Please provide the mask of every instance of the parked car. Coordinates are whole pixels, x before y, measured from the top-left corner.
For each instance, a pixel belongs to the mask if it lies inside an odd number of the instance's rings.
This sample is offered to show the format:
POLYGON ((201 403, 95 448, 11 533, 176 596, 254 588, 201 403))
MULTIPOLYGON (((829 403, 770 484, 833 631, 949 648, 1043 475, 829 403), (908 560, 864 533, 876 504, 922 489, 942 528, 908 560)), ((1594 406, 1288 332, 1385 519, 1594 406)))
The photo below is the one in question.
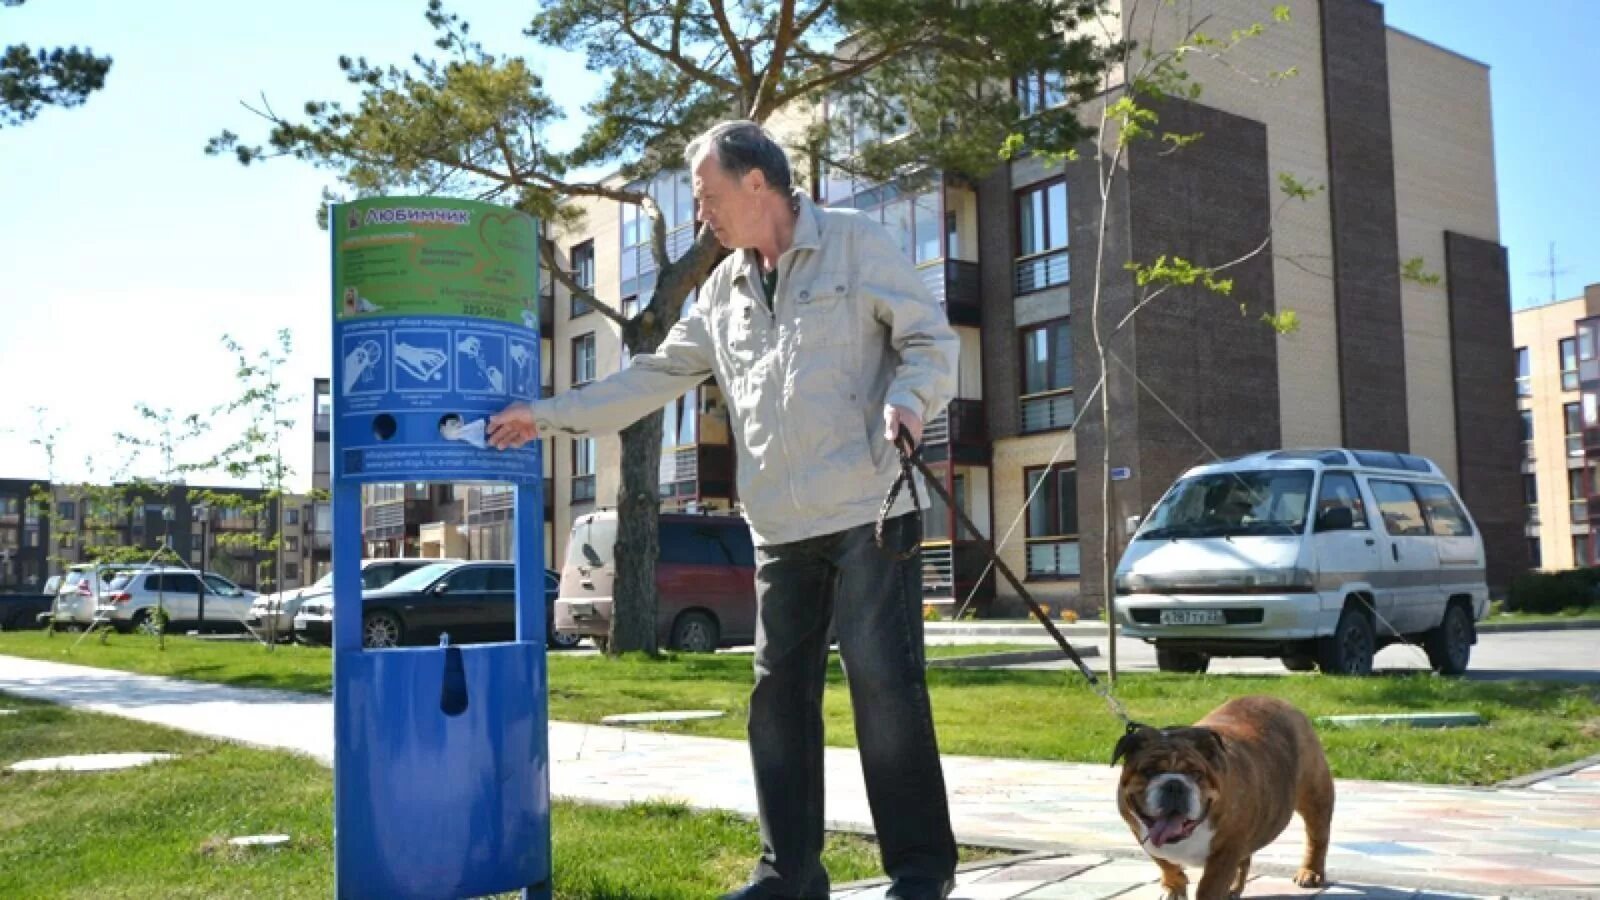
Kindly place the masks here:
MULTIPOLYGON (((756 618, 754 552, 749 528, 742 517, 686 514, 662 514, 659 527, 660 553, 656 568, 658 645, 682 651, 706 652, 753 642, 756 618)), ((554 607, 557 629, 588 636, 602 649, 606 648, 612 615, 617 523, 615 510, 601 510, 579 517, 574 523, 561 576, 560 594, 554 607)))
POLYGON ((1117 615, 1127 634, 1154 643, 1162 671, 1204 672, 1212 656, 1279 656, 1290 669, 1350 674, 1370 674, 1376 651, 1401 639, 1422 645, 1435 670, 1452 676, 1466 671, 1479 622, 1488 612, 1484 545, 1472 517, 1443 472, 1431 460, 1407 454, 1330 449, 1267 452, 1191 470, 1172 486, 1134 536, 1116 569, 1117 615))
MULTIPOLYGON (((448 633, 452 643, 460 644, 514 640, 515 636, 515 566, 508 562, 434 561, 381 587, 362 591, 363 647, 382 648, 437 641, 441 633, 448 633)), ((311 642, 331 643, 335 608, 332 592, 305 600, 295 620, 295 629, 311 642)), ((552 612, 558 580, 553 571, 545 570, 544 589, 547 646, 574 647, 582 637, 558 634, 554 629, 552 612)))
POLYGON ((141 570, 121 574, 111 581, 99 610, 100 616, 122 633, 142 629, 152 622, 158 608, 164 609, 168 618, 168 633, 190 630, 211 631, 242 630, 252 602, 257 595, 241 588, 229 580, 215 573, 173 567, 141 570))
POLYGON ((0 593, 0 630, 9 631, 31 629, 41 627, 45 619, 49 617, 55 597, 51 592, 39 593, 0 593))
POLYGON ((56 594, 52 613, 43 622, 51 628, 85 628, 92 624, 112 581, 124 572, 151 570, 158 567, 148 564, 126 563, 86 563, 70 565, 63 575, 56 594))
MULTIPOLYGON (((332 594, 332 576, 331 570, 311 585, 283 592, 256 597, 245 623, 259 632, 267 632, 275 623, 275 632, 281 639, 292 639, 295 634, 295 619, 306 600, 332 594)), ((361 563, 363 591, 385 586, 397 578, 430 564, 461 561, 453 559, 413 558, 364 559, 361 563)))

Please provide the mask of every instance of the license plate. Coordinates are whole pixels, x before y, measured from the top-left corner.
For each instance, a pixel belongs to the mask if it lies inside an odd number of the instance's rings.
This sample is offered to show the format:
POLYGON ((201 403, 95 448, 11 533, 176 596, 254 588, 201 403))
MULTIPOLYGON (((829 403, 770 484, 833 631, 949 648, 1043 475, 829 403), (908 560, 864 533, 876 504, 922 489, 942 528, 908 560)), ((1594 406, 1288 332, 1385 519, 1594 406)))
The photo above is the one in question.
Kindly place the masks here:
POLYGON ((579 604, 575 603, 569 605, 568 609, 570 616, 574 619, 587 619, 592 618, 596 615, 592 604, 579 604))
POLYGON ((1225 625, 1225 616, 1223 610, 1161 610, 1160 615, 1160 625, 1225 625))

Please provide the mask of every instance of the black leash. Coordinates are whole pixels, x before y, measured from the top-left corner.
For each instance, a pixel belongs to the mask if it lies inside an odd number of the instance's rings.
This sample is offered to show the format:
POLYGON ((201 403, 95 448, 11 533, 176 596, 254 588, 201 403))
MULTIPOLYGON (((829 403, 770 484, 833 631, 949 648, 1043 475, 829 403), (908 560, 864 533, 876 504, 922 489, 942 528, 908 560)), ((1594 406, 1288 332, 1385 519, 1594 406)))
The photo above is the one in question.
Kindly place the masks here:
MULTIPOLYGON (((909 559, 920 553, 922 507, 914 482, 914 471, 921 471, 929 487, 955 514, 963 530, 982 541, 982 533, 950 495, 935 473, 930 470, 922 458, 920 446, 915 445, 908 430, 902 426, 895 442, 900 459, 901 473, 889 490, 881 507, 875 528, 876 545, 899 560, 909 559), (914 526, 904 547, 891 551, 885 544, 883 533, 886 519, 903 486, 910 493, 915 510, 913 517, 914 526)), ((1004 576, 1032 613, 1088 682, 1130 733, 1140 727, 1131 718, 1123 706, 1059 631, 1049 616, 1032 597, 1022 583, 992 547, 986 547, 986 552, 999 572, 1004 576)))

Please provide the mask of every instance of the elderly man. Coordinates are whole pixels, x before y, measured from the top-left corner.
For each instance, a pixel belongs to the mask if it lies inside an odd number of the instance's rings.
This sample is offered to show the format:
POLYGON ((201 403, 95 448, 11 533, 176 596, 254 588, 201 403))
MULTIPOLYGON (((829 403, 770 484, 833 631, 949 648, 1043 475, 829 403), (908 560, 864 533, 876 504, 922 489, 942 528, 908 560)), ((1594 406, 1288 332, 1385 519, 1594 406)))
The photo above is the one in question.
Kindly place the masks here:
POLYGON ((620 430, 714 375, 726 395, 738 451, 738 491, 757 546, 758 628, 748 726, 764 847, 750 883, 727 898, 827 898, 831 887, 821 860, 824 814, 822 694, 833 624, 851 693, 865 781, 892 899, 939 900, 950 892, 956 855, 925 677, 918 560, 894 552, 918 540, 904 493, 885 525, 883 549, 875 543, 874 526, 883 497, 899 472, 894 440, 903 428, 919 442, 924 421, 940 412, 953 394, 959 340, 905 255, 882 227, 853 212, 820 209, 794 187, 784 150, 754 122, 725 122, 692 142, 687 151, 700 219, 732 253, 708 277, 694 306, 652 355, 636 357, 628 368, 578 391, 511 406, 490 421, 490 440, 497 448, 519 446, 543 433, 582 435, 620 430))

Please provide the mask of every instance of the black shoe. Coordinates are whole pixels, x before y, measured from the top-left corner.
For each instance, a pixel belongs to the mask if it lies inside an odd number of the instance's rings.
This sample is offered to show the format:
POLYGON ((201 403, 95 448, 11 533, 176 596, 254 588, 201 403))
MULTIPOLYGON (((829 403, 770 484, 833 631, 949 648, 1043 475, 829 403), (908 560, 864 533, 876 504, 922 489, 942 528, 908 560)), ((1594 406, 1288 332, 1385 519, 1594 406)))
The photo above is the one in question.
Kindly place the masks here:
MULTIPOLYGON (((718 900, 805 900, 805 898, 791 898, 777 893, 759 883, 752 883, 732 892, 722 895, 718 900)), ((827 900, 826 896, 818 900, 827 900)))
POLYGON ((885 895, 885 900, 945 900, 953 890, 954 881, 950 879, 938 880, 940 879, 906 877, 895 880, 885 895))

